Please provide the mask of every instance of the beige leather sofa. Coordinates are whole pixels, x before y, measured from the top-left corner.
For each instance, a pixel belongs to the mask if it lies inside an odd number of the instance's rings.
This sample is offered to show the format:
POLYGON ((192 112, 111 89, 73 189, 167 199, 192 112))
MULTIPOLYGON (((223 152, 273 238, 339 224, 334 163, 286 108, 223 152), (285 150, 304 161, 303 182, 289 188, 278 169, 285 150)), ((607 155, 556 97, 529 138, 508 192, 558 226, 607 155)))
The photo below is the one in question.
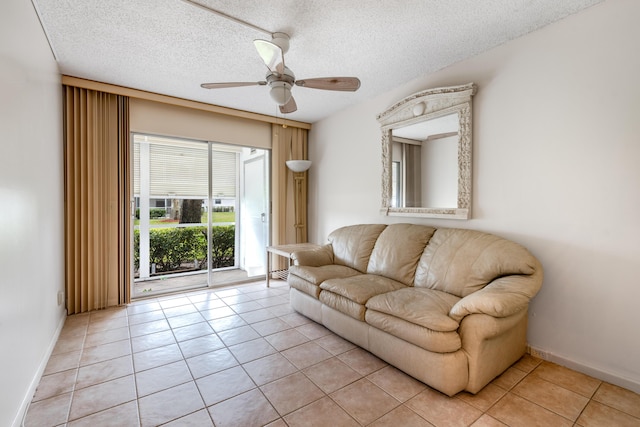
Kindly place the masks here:
POLYGON ((364 224, 340 228, 329 234, 329 243, 317 250, 293 253, 294 264, 289 271, 291 304, 294 309, 430 386, 450 396, 462 390, 476 393, 521 357, 526 349, 527 314, 529 301, 540 289, 543 277, 542 267, 536 258, 518 244, 491 234, 476 231, 408 224, 364 224))

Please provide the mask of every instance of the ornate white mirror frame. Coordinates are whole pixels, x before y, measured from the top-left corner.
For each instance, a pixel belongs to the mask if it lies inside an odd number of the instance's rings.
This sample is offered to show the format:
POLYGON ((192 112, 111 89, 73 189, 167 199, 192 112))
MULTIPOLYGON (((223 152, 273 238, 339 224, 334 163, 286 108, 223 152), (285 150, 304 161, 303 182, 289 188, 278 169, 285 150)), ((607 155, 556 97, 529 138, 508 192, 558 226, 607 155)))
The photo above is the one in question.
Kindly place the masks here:
POLYGON ((392 106, 384 112, 377 116, 382 132, 382 200, 381 213, 385 215, 457 219, 469 219, 471 215, 472 167, 472 97, 478 88, 474 83, 464 85, 424 90, 407 97, 392 106), (410 126, 456 114, 458 115, 457 142, 457 206, 453 207, 424 206, 418 207, 394 206, 392 199, 393 192, 392 165, 392 153, 393 131, 410 126))

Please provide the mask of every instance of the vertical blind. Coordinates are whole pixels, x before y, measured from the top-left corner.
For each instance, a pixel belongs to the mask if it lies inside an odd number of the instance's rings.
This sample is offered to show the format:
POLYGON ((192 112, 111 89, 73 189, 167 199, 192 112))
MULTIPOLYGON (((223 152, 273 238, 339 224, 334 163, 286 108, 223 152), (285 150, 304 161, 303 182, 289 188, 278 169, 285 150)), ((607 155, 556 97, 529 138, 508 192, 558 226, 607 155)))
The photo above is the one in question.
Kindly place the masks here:
MULTIPOLYGON (((290 127, 284 127, 274 124, 272 127, 273 139, 272 157, 273 161, 272 175, 273 223, 272 244, 279 244, 302 243, 307 242, 308 237, 307 224, 307 182, 308 172, 294 173, 285 166, 286 160, 295 159, 308 159, 308 133, 306 129, 290 127)), ((275 257, 273 265, 277 267, 281 261, 279 257, 275 257)))
POLYGON ((129 153, 128 98, 91 90, 65 86, 64 101, 65 220, 65 265, 67 308, 68 315, 128 302, 129 296, 130 260, 129 237, 130 231, 129 210, 129 153))

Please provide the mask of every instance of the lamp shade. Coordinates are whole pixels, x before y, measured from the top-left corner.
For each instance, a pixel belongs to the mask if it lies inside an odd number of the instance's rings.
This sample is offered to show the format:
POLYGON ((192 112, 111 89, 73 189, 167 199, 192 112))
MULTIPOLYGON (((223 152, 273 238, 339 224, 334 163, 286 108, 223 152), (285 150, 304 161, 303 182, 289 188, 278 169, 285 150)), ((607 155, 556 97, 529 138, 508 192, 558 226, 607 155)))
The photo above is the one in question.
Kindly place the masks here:
POLYGON ((309 169, 311 165, 311 161, 309 160, 287 160, 286 163, 287 167, 291 170, 295 172, 303 172, 309 169))

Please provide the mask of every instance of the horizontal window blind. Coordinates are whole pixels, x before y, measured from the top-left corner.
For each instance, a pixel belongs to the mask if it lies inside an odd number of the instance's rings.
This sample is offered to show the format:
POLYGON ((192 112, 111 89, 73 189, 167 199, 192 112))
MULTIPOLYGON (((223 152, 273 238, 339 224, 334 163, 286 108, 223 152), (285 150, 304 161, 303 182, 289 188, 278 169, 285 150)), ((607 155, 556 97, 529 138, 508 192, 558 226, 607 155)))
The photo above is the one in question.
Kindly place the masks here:
MULTIPOLYGON (((148 161, 150 198, 157 198, 173 197, 178 198, 206 198, 208 194, 208 177, 207 173, 208 153, 208 143, 194 142, 161 137, 135 134, 134 139, 134 195, 140 195, 141 162, 148 161), (141 158, 141 144, 148 144, 148 160, 141 158)), ((237 148, 212 144, 212 177, 213 197, 236 197, 238 163, 239 153, 237 148)))
POLYGON ((236 193, 238 173, 238 153, 221 151, 213 149, 212 152, 212 195, 215 197, 235 197, 236 193))

